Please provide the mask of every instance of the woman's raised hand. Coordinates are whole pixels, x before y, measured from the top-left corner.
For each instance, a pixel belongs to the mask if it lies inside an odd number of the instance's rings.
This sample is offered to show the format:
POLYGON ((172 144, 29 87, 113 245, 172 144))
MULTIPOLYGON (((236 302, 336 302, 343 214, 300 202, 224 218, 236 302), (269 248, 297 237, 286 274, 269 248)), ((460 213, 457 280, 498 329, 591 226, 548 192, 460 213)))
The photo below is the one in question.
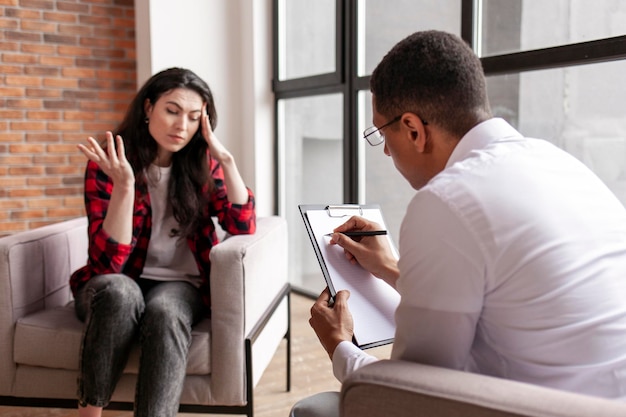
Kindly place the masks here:
POLYGON ((210 122, 209 117, 206 110, 206 105, 202 108, 201 123, 202 134, 208 145, 209 149, 210 155, 219 162, 223 164, 231 159, 232 159, 232 155, 219 140, 212 130, 210 122))
POLYGON ((124 145, 121 135, 114 138, 112 132, 106 132, 106 149, 102 148, 96 139, 92 137, 88 137, 88 145, 79 144, 78 149, 90 160, 98 164, 102 171, 109 176, 115 185, 126 186, 134 186, 135 177, 131 166, 126 158, 124 145))
POLYGON ((202 134, 208 145, 210 156, 221 164, 224 174, 224 179, 228 193, 228 200, 233 203, 239 204, 243 204, 247 203, 249 198, 247 189, 240 174, 233 156, 218 139, 213 132, 210 123, 209 117, 207 113, 205 104, 202 109, 201 124, 202 134))

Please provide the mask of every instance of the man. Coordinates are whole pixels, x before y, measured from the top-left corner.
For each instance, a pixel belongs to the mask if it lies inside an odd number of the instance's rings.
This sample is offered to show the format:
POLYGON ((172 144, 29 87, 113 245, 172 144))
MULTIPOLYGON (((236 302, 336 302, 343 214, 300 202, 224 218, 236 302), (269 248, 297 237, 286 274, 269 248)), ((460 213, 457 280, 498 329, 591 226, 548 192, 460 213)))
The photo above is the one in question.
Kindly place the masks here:
MULTIPOLYGON (((408 208, 400 230, 398 262, 391 256, 383 238, 369 237, 355 241, 340 232, 377 229, 375 225, 357 216, 336 229, 330 242, 344 248, 348 261, 356 262, 397 289, 402 298, 396 313, 396 332, 391 358, 496 376, 575 392, 611 398, 626 398, 626 210, 604 184, 578 160, 544 140, 525 138, 503 120, 491 116, 481 62, 459 37, 435 31, 418 32, 401 41, 386 55, 371 76, 374 127, 363 133, 371 144, 384 143, 384 152, 392 158, 396 168, 417 191, 408 208)), ((331 359, 335 376, 342 382, 354 369, 376 360, 353 345, 348 292, 339 292, 332 306, 326 289, 312 307, 310 323, 331 359)), ((337 414, 337 396, 328 393, 300 401, 291 412, 295 416, 337 414)))

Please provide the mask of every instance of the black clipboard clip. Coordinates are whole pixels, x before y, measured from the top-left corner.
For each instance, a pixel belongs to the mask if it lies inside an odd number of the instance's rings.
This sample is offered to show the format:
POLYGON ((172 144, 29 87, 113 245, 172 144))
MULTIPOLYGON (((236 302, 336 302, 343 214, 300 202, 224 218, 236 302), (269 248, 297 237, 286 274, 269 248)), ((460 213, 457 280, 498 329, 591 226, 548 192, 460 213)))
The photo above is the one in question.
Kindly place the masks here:
POLYGON ((345 204, 340 205, 329 205, 325 208, 327 212, 329 217, 343 217, 356 215, 363 216, 363 211, 361 206, 357 205, 345 204))

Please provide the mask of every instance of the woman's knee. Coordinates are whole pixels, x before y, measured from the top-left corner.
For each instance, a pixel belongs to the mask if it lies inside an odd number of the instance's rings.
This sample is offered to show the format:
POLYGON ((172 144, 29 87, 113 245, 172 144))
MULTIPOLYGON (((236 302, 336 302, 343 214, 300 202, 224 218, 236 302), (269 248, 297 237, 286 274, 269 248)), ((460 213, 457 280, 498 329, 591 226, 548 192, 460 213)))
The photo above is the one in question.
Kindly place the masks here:
POLYGON ((152 332, 179 331, 190 332, 191 328, 191 319, 185 312, 185 306, 177 305, 164 299, 154 299, 149 301, 146 305, 142 320, 142 328, 144 327, 152 332))
POLYGON ((146 296, 146 305, 141 324, 141 331, 144 338, 154 337, 158 338, 170 336, 177 340, 184 345, 190 343, 191 339, 191 329, 195 319, 198 314, 197 309, 198 309, 196 297, 193 292, 181 291, 181 287, 173 284, 162 284, 160 288, 156 288, 146 296))
POLYGON ((143 296, 140 288, 134 280, 122 274, 107 274, 94 277, 85 284, 85 288, 81 289, 84 300, 81 302, 92 311, 105 311, 107 315, 119 315, 139 318, 143 312, 144 308, 143 296))

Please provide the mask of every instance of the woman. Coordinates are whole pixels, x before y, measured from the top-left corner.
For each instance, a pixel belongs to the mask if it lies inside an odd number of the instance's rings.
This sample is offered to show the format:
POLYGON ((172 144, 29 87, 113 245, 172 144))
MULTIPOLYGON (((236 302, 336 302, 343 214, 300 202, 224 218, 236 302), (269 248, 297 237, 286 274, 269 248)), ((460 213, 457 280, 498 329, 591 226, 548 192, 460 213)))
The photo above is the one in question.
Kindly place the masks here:
POLYGON ((79 416, 99 416, 107 404, 124 368, 132 342, 139 336, 141 355, 136 391, 135 416, 176 416, 184 379, 192 326, 209 312, 209 251, 218 242, 212 215, 229 234, 246 234, 255 232, 254 196, 244 183, 232 156, 213 133, 217 119, 213 96, 207 84, 191 71, 174 67, 151 77, 137 94, 115 135, 107 131, 104 149, 93 137, 77 147, 88 159, 85 180, 86 209, 89 220, 89 255, 87 265, 72 274, 70 282, 76 301, 76 314, 85 324, 78 385, 79 416))

